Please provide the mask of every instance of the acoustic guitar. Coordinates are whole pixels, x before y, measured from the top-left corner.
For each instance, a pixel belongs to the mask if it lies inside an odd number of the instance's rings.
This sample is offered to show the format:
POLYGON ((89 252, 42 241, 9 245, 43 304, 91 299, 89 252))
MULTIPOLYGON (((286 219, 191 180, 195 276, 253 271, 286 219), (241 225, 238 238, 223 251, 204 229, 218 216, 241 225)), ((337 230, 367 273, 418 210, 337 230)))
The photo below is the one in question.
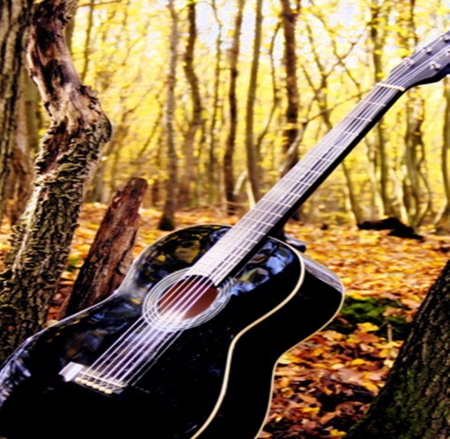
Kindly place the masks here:
POLYGON ((193 226, 171 233, 151 245, 137 258, 119 289, 109 298, 40 332, 26 341, 6 362, 0 371, 0 434, 10 439, 251 439, 258 435, 267 413, 272 388, 273 370, 280 355, 324 326, 336 315, 343 301, 343 288, 336 275, 299 252, 295 247, 275 237, 287 220, 406 90, 413 86, 439 80, 450 71, 450 31, 397 66, 384 81, 377 84, 342 121, 287 174, 232 228, 218 225, 193 226))

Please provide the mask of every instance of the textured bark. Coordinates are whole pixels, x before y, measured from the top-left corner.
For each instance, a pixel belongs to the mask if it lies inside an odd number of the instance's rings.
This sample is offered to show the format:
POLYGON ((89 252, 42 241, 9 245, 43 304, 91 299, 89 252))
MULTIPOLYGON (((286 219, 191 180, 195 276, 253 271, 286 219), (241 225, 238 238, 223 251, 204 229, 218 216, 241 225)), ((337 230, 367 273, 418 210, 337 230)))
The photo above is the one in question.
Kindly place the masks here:
POLYGON ((219 12, 217 8, 216 0, 212 0, 211 6, 213 10, 215 20, 218 27, 218 32, 215 44, 215 51, 214 84, 211 117, 208 151, 209 158, 207 167, 208 179, 208 204, 213 205, 217 204, 221 197, 221 190, 219 182, 221 175, 221 171, 218 167, 218 159, 217 146, 220 142, 220 125, 224 125, 223 114, 223 101, 221 97, 221 92, 222 72, 223 68, 222 64, 223 24, 219 16, 219 12), (222 116, 222 120, 218 119, 222 116))
POLYGON ((13 149, 12 160, 12 174, 9 183, 9 198, 14 201, 8 206, 8 215, 11 224, 15 225, 24 211, 31 194, 33 172, 30 160, 28 154, 28 138, 25 105, 25 101, 22 95, 18 102, 18 107, 16 135, 16 141, 13 149))
POLYGON ((261 196, 260 184, 261 182, 260 178, 261 174, 260 153, 257 148, 254 139, 254 112, 258 81, 258 76, 262 38, 262 23, 263 19, 262 12, 263 0, 257 0, 255 14, 255 33, 253 45, 253 51, 246 105, 246 116, 245 141, 247 156, 247 171, 253 198, 257 202, 261 196))
POLYGON ((235 184, 233 170, 234 154, 238 121, 238 107, 236 90, 237 86, 238 70, 238 63, 240 48, 240 38, 242 26, 245 0, 237 0, 237 11, 235 19, 233 38, 232 45, 230 51, 229 60, 230 82, 228 94, 229 108, 229 130, 224 157, 224 178, 225 194, 227 205, 227 210, 229 214, 233 214, 236 210, 235 184))
POLYGON ((196 8, 197 0, 190 0, 187 5, 188 9, 188 16, 189 30, 185 53, 183 66, 185 74, 190 90, 192 106, 192 112, 189 123, 189 126, 185 135, 183 145, 184 165, 182 177, 180 180, 180 185, 178 197, 178 207, 184 207, 189 205, 191 201, 192 183, 194 180, 195 171, 194 173, 195 164, 194 151, 195 137, 202 124, 202 102, 200 92, 199 81, 194 68, 195 47, 197 38, 196 13, 196 8))
MULTIPOLYGON (((404 191, 403 196, 408 224, 414 228, 418 228, 431 208, 431 194, 425 168, 426 156, 424 138, 425 102, 424 95, 420 89, 415 89, 408 92, 408 100, 406 104, 405 116, 406 122, 406 130, 404 140, 405 147, 404 152, 404 158, 406 175, 403 180, 404 191)), ((399 40, 401 47, 409 48, 412 52, 419 44, 419 36, 417 35, 415 11, 415 0, 401 4, 399 11, 399 25, 406 31, 399 35, 399 40)))
POLYGON ((298 144, 295 142, 298 132, 299 93, 297 83, 297 63, 295 30, 297 17, 299 13, 300 5, 293 11, 289 0, 280 0, 282 9, 282 22, 285 40, 284 47, 284 52, 286 76, 286 89, 287 105, 285 115, 286 121, 286 125, 283 131, 283 149, 286 154, 286 160, 288 161, 283 168, 286 173, 290 169, 298 162, 298 144), (295 150, 290 150, 292 145, 295 150))
MULTIPOLYGON (((376 0, 370 4, 371 14, 371 18, 369 31, 370 39, 372 46, 370 49, 374 68, 374 82, 378 82, 382 80, 384 76, 383 61, 384 47, 386 43, 385 27, 384 23, 388 21, 389 11, 391 7, 391 2, 386 2, 383 0, 376 0)), ((383 123, 378 123, 374 128, 377 143, 377 147, 375 151, 378 176, 378 182, 385 216, 391 216, 402 217, 401 212, 394 206, 401 206, 401 200, 394 200, 394 196, 390 194, 390 171, 387 150, 386 151, 387 135, 383 123)))
POLYGON ((18 100, 20 79, 24 60, 24 35, 29 23, 31 12, 32 0, 2 0, 0 7, 0 57, 1 61, 0 66, 0 182, 0 225, 5 210, 7 181, 10 171, 13 146, 15 136, 16 116, 16 105, 18 100))
POLYGON ((423 166, 425 162, 424 133, 423 128, 423 124, 425 117, 425 104, 424 99, 421 95, 419 90, 414 90, 409 93, 410 100, 407 102, 405 114, 406 119, 405 150, 406 177, 404 183, 405 188, 404 195, 405 206, 407 210, 408 222, 412 227, 417 228, 420 224, 431 206, 431 196, 427 188, 427 182, 423 174, 423 166), (426 199, 423 198, 425 193, 426 199))
POLYGON ((28 65, 33 81, 37 84, 46 109, 51 119, 51 126, 42 140, 40 152, 36 160, 36 173, 34 189, 26 210, 12 237, 12 247, 6 259, 6 270, 0 275, 0 351, 3 359, 26 338, 43 327, 51 300, 56 290, 60 276, 64 268, 86 188, 93 170, 98 162, 102 145, 109 139, 111 127, 100 107, 98 100, 90 89, 82 85, 72 63, 64 39, 64 28, 76 6, 76 0, 45 0, 37 5, 32 22, 28 52, 28 65))
POLYGON ((175 226, 175 217, 177 194, 178 170, 177 158, 175 142, 175 128, 174 123, 176 103, 175 96, 176 77, 177 55, 177 49, 179 37, 178 24, 178 16, 175 9, 174 0, 169 0, 168 8, 171 15, 172 24, 170 40, 169 68, 167 82, 167 99, 165 116, 166 142, 168 178, 166 182, 166 196, 162 214, 158 226, 160 230, 174 230, 175 226))
POLYGON ((443 113, 444 122, 443 129, 443 140, 441 150, 441 171, 444 185, 445 203, 443 208, 436 220, 436 231, 440 233, 450 233, 450 168, 449 164, 450 156, 450 81, 448 77, 444 79, 444 89, 445 109, 443 113))
POLYGON ((449 261, 423 302, 412 325, 411 330, 388 377, 386 384, 361 422, 347 435, 347 439, 448 439, 450 435, 450 264, 449 261))
POLYGON ((90 250, 75 282, 66 308, 61 311, 60 318, 72 314, 94 304, 111 295, 120 285, 132 261, 132 253, 139 225, 140 216, 138 211, 147 188, 147 181, 141 178, 133 178, 123 187, 117 190, 103 219, 90 250))

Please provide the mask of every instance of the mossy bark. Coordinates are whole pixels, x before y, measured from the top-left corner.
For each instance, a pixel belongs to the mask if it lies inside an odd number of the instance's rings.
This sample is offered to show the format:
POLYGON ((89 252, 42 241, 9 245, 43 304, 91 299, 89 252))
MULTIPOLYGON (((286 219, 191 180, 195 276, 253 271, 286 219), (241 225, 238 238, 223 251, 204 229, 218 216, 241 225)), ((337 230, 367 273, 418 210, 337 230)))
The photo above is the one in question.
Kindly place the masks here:
POLYGON ((42 141, 39 155, 36 160, 36 173, 33 192, 24 214, 14 231, 12 238, 12 247, 6 259, 6 269, 0 276, 0 359, 4 359, 27 337, 43 327, 51 300, 56 290, 60 276, 64 268, 86 188, 91 175, 99 160, 102 145, 109 139, 111 128, 93 92, 82 84, 73 66, 64 38, 64 28, 76 6, 76 0, 45 0, 36 6, 32 21, 29 45, 27 52, 29 71, 38 88, 52 123, 42 141))
POLYGON ((431 289, 420 308, 407 338, 391 371, 386 384, 365 416, 345 438, 354 439, 448 439, 450 435, 450 261, 431 289))

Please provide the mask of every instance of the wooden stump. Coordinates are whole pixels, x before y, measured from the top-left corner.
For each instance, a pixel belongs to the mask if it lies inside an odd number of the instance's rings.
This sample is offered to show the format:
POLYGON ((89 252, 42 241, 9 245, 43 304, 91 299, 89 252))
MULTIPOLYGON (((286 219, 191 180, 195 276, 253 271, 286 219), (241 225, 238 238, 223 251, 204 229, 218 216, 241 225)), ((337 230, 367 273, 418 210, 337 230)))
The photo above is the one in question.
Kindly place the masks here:
POLYGON ((131 178, 127 184, 117 190, 97 232, 96 236, 85 261, 74 284, 71 294, 60 312, 61 318, 79 311, 100 301, 112 294, 118 287, 122 281, 133 259, 132 253, 139 225, 140 216, 138 211, 147 187, 147 181, 141 178, 131 178))

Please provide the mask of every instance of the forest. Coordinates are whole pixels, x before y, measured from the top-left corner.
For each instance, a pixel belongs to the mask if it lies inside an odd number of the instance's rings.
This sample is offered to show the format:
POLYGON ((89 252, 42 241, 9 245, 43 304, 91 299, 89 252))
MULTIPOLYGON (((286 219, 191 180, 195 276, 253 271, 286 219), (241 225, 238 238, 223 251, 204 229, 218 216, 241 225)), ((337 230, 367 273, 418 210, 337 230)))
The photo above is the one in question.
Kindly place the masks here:
MULTIPOLYGON (((0 11, 1 80, 0 85, 0 359, 4 362, 28 338, 43 328, 78 326, 82 310, 129 286, 129 277, 121 284, 134 258, 153 242, 165 243, 186 227, 214 224, 234 225, 235 242, 230 241, 223 262, 235 276, 235 261, 243 245, 250 243, 246 220, 260 226, 256 233, 304 253, 337 274, 345 290, 345 302, 335 319, 296 347, 278 352, 270 406, 262 428, 254 429, 252 416, 238 415, 223 429, 217 420, 236 403, 230 390, 218 409, 219 415, 195 436, 187 435, 182 439, 268 438, 329 439, 446 439, 450 437, 449 340, 450 226, 450 74, 448 54, 450 5, 447 1, 397 0, 350 1, 320 0, 79 0, 6 0, 0 11), (263 217, 267 205, 280 207, 263 217), (297 192, 293 201, 287 201, 285 193, 297 192), (242 423, 240 431, 226 430, 242 423)), ((264 343, 258 344, 241 332, 230 374, 234 380, 234 364, 257 377, 265 371, 264 343), (246 348, 251 352, 252 372, 239 357, 246 348)), ((2 403, 8 385, 0 372, 0 434, 9 437, 8 402, 2 403)), ((244 404, 259 406, 260 388, 250 383, 244 404)), ((258 243, 237 265, 263 257, 258 243)), ((269 347, 270 322, 283 323, 265 315, 269 329, 260 326, 269 347)), ((154 439, 171 439, 177 435, 159 432, 154 439)), ((184 243, 179 253, 199 252, 184 243)), ((25 427, 18 439, 34 437, 25 427)), ((195 288, 195 275, 184 288, 195 288)), ((208 313, 209 303, 199 313, 208 313)))
MULTIPOLYGON (((406 56, 445 31, 448 6, 445 2, 396 1, 364 2, 243 2, 197 2, 174 4, 162 2, 116 1, 111 2, 92 1, 78 5, 69 40, 72 56, 81 81, 95 90, 114 129, 87 196, 88 202, 107 202, 115 188, 133 175, 148 179, 150 188, 143 203, 147 207, 160 207, 166 198, 166 181, 177 178, 178 208, 213 206, 243 211, 278 181, 280 175, 317 143, 366 93, 406 56), (166 136, 169 131, 173 144, 169 146, 166 136)), ((432 86, 411 89, 302 208, 302 217, 309 222, 359 223, 365 220, 394 216, 414 227, 430 225, 443 228, 447 225, 449 189, 447 177, 448 123, 446 109, 450 100, 447 81, 432 86)), ((46 117, 34 85, 27 80, 20 106, 21 126, 29 157, 36 153, 40 135, 47 129, 46 117)))

